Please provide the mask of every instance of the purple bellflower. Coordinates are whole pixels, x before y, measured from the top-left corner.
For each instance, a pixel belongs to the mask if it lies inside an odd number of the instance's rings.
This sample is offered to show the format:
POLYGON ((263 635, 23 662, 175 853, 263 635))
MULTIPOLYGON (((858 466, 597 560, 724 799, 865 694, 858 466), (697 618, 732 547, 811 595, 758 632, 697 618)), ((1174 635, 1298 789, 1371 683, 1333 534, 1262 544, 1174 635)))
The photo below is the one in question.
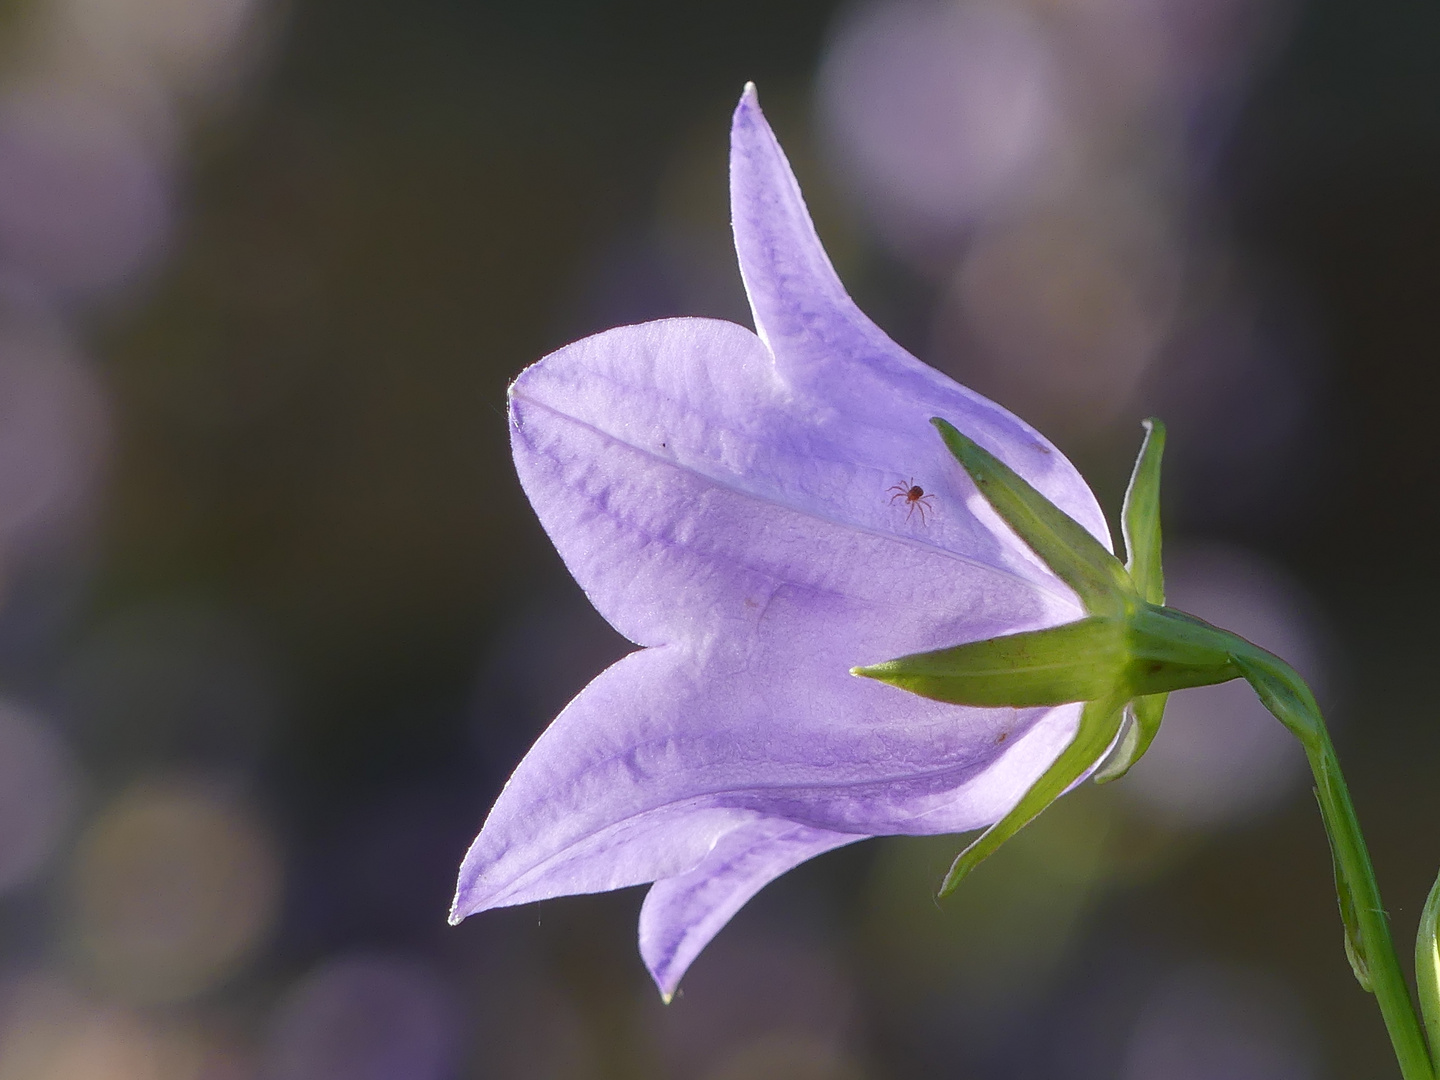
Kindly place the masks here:
POLYGON ((895 344, 852 303, 820 244, 795 179, 750 86, 733 114, 730 175, 734 240, 756 332, 722 321, 685 317, 617 328, 564 347, 525 370, 509 388, 512 447, 521 484, 563 560, 602 616, 640 648, 597 676, 555 719, 514 771, 463 862, 451 921, 491 908, 653 882, 639 916, 639 950, 666 999, 704 946, 758 889, 804 860, 873 835, 963 833, 1003 818, 1075 737, 1083 705, 981 708, 943 703, 850 674, 856 665, 1076 621, 1087 614, 1080 600, 995 513, 929 423, 944 416, 1111 549, 1110 534, 1092 492, 1055 446, 1007 411, 928 367, 895 344))

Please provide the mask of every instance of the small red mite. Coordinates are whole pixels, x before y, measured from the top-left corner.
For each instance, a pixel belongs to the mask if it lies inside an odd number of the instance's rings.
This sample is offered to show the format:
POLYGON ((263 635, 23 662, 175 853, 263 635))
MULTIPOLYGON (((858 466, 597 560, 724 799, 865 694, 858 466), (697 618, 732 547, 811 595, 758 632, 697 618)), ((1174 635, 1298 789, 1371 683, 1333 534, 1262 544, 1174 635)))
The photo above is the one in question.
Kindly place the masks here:
POLYGON ((925 522, 926 510, 933 510, 933 503, 934 496, 926 493, 923 488, 915 484, 913 477, 908 482, 894 484, 886 490, 892 493, 890 501, 892 505, 897 499, 903 499, 908 508, 906 518, 907 522, 916 511, 920 512, 922 526, 925 522))

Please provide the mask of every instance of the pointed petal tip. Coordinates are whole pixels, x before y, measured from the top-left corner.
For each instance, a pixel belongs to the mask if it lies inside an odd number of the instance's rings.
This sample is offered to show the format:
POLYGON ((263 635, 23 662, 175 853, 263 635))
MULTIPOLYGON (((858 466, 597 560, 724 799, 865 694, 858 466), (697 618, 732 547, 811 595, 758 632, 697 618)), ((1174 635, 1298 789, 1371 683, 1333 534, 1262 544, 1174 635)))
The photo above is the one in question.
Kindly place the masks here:
POLYGON ((758 98, 758 93, 756 85, 752 80, 746 83, 735 109, 732 120, 732 131, 739 130, 746 122, 758 117, 761 124, 766 124, 758 98))
POLYGON ((470 913, 461 911, 458 896, 452 904, 449 912, 447 916, 447 921, 450 926, 458 926, 470 913))
POLYGON ((462 883, 454 896, 447 917, 447 922, 452 926, 457 926, 470 917, 498 906, 493 903, 494 894, 477 896, 477 890, 472 887, 467 889, 462 883))
POLYGON ((663 966, 653 966, 647 961, 646 966, 656 986, 663 1004, 669 1006, 677 995, 679 983, 684 973, 684 969, 678 972, 663 966))

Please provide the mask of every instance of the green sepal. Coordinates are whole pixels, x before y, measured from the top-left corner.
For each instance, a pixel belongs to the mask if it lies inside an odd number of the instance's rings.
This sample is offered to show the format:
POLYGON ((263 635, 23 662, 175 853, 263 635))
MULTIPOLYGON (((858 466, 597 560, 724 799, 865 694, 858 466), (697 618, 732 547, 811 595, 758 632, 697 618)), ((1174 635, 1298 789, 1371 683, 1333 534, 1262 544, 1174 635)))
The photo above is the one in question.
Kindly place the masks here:
POLYGON ((1241 674, 1231 660, 1231 649, 1246 643, 1182 612, 1140 603, 1125 616, 1094 616, 1049 628, 1004 636, 916 654, 851 669, 852 674, 881 681, 921 696, 960 705, 1028 707, 1063 704, 1115 696, 1122 702, 1138 697, 1135 715, 1138 732, 1135 750, 1141 754, 1155 735, 1166 692, 1227 681, 1241 674))
MULTIPOLYGON (((1134 586, 1143 600, 1152 605, 1163 606, 1165 597, 1162 563, 1162 535, 1159 497, 1162 460, 1166 441, 1166 426, 1155 417, 1143 421, 1145 434, 1122 504, 1121 526, 1126 555, 1126 569, 1134 586)), ((1148 749, 1160 727, 1168 694, 1158 693, 1138 697, 1127 708, 1127 724, 1119 744, 1092 777, 1097 784, 1104 784, 1123 777, 1148 749)))
POLYGON ((1112 744, 1121 724, 1123 703, 1113 696, 1085 703, 1076 736, 1060 755, 1007 814, 987 829, 958 855, 941 885, 938 896, 942 898, 951 894, 971 871, 1072 786, 1112 744))
POLYGON ((1119 734, 1109 754, 1100 762, 1091 778, 1096 784, 1104 784, 1120 777, 1133 761, 1139 737, 1139 730, 1135 721, 1132 702, 1124 707, 1119 734))
POLYGON ((1117 746, 1091 777, 1096 784, 1108 783, 1123 777, 1148 749, 1158 731, 1169 693, 1158 693, 1138 697, 1127 706, 1127 723, 1117 746))
POLYGON ((1433 1059, 1440 1059, 1440 940, 1436 937, 1440 929, 1440 878, 1438 876, 1423 908, 1416 940, 1415 963, 1416 981, 1421 1014, 1433 1059))
POLYGON ((1094 616, 1056 627, 993 638, 930 652, 912 654, 874 665, 852 668, 853 675, 875 679, 927 698, 960 705, 1027 707, 1053 705, 1094 699, 1108 694, 1126 663, 1124 623, 1117 619, 1094 616))
POLYGON ((1127 560, 1125 565, 1135 588, 1144 600, 1154 605, 1163 605, 1165 597, 1162 563, 1162 536, 1159 499, 1161 465, 1166 439, 1166 428, 1160 420, 1152 418, 1143 422, 1146 433, 1124 497, 1121 522, 1127 560))
POLYGON ((1057 576, 1075 591, 1089 615, 1119 613, 1136 592, 1123 565, 1082 527, 1008 467, 942 418, 931 419, 950 450, 997 513, 1057 576))

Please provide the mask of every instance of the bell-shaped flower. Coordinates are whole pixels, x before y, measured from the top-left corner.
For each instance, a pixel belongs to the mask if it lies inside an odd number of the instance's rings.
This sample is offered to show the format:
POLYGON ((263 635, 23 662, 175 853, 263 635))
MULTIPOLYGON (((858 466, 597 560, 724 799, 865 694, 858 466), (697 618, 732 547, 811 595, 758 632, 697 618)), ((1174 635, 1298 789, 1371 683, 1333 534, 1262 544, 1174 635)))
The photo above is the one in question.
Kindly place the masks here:
POLYGON ((1110 551, 1109 531, 1094 497, 1074 468, 1044 437, 1005 410, 923 364, 892 341, 852 303, 819 242, 794 177, 750 86, 735 111, 731 137, 731 196, 735 246, 756 329, 694 317, 616 328, 560 349, 524 371, 510 388, 511 443, 522 486, 565 563, 603 617, 640 648, 596 677, 555 719, 512 774, 462 865, 452 922, 485 909, 653 882, 640 912, 640 952, 667 997, 703 947, 765 883, 818 854, 875 835, 957 833, 1000 821, 1077 737, 1082 704, 981 708, 936 701, 850 674, 852 668, 967 642, 1067 624, 1087 616, 1083 601, 994 511, 929 422, 940 416, 985 448, 1110 551))

